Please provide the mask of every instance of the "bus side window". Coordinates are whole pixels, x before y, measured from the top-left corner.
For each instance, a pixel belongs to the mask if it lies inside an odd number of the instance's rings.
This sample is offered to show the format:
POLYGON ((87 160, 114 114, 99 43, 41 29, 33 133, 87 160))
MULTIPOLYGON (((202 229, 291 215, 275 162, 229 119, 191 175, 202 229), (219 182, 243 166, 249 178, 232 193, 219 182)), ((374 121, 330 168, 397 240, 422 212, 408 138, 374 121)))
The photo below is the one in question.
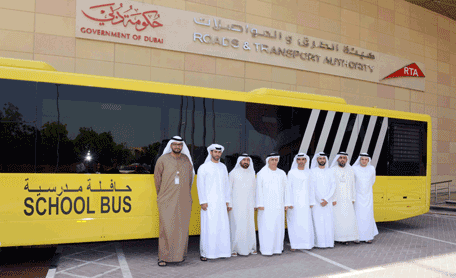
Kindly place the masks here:
POLYGON ((393 119, 391 122, 389 130, 389 141, 388 175, 393 176, 426 176, 426 148, 427 144, 426 127, 424 123, 412 121, 393 119))

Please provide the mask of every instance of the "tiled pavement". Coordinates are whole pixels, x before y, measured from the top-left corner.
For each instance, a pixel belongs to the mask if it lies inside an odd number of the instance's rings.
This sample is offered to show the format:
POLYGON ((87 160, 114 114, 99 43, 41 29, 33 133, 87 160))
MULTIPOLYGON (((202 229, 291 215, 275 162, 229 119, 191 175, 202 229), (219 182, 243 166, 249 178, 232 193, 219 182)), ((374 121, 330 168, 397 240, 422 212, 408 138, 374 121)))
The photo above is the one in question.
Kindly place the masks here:
POLYGON ((116 242, 103 242, 99 243, 77 244, 63 246, 61 254, 58 263, 58 265, 55 277, 101 277, 105 278, 110 277, 114 278, 115 277, 123 278, 123 277, 115 247, 116 242))
POLYGON ((267 257, 259 255, 241 256, 225 259, 212 260, 205 262, 199 261, 199 237, 190 237, 188 256, 185 262, 178 264, 170 264, 166 267, 158 267, 157 262, 158 239, 66 245, 62 246, 62 252, 55 275, 56 278, 67 277, 137 277, 141 278, 146 277, 310 277, 319 276, 342 277, 456 277, 456 215, 427 214, 420 216, 395 222, 377 223, 380 232, 373 244, 351 244, 347 246, 337 245, 332 249, 314 249, 309 252, 290 252, 286 242, 284 254, 267 257))

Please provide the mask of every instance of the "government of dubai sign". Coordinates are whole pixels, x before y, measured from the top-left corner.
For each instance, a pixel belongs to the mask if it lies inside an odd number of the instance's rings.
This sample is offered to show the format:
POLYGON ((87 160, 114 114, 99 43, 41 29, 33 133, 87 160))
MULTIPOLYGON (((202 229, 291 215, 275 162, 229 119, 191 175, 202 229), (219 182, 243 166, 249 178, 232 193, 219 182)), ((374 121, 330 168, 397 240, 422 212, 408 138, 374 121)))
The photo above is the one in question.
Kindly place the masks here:
POLYGON ((425 91, 424 75, 424 64, 349 45, 267 27, 186 11, 131 1, 85 0, 77 0, 76 21, 76 37, 80 38, 113 42, 212 56, 322 73, 425 91), (384 78, 413 63, 412 75, 398 75, 393 78, 384 78), (413 74, 417 67, 421 75, 417 76, 413 74))

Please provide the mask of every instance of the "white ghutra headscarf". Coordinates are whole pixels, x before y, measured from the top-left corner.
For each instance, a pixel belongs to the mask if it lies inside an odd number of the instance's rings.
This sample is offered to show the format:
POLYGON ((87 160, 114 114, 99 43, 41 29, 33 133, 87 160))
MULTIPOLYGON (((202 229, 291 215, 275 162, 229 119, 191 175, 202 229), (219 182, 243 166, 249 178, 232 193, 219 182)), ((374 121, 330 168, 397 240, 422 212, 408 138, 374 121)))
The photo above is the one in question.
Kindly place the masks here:
POLYGON ((167 144, 162 154, 162 156, 164 155, 172 152, 171 145, 173 143, 182 143, 183 145, 181 153, 187 156, 189 159, 192 165, 193 173, 194 176, 195 174, 195 170, 194 172, 193 164, 189 149, 183 139, 179 136, 175 136, 171 138, 167 144))
POLYGON ((208 154, 208 155, 204 163, 211 161, 211 151, 214 150, 222 151, 223 154, 224 148, 222 145, 216 144, 212 144, 207 148, 208 154))
POLYGON ((245 158, 249 158, 250 162, 249 166, 247 170, 253 172, 254 175, 255 173, 253 164, 253 160, 251 158, 247 153, 242 153, 238 158, 235 166, 231 172, 230 173, 237 169, 237 168, 241 168, 244 169, 240 164, 241 161, 245 158))
POLYGON ((261 171, 265 169, 268 169, 269 167, 268 163, 269 159, 274 158, 278 158, 280 162, 280 155, 277 153, 273 153, 275 152, 271 153, 267 156, 265 162, 266 160, 266 165, 259 171, 261 171))
POLYGON ((361 166, 360 163, 361 156, 362 157, 367 157, 369 160, 368 165, 367 163, 366 167, 370 165, 371 165, 371 161, 372 161, 371 157, 366 153, 360 153, 359 157, 357 159, 353 165, 352 164, 352 168, 354 166, 361 166))
POLYGON ((302 157, 306 158, 306 163, 304 167, 304 170, 309 170, 309 165, 310 159, 308 155, 304 153, 298 153, 294 158, 292 165, 290 170, 297 169, 298 167, 297 159, 302 157))
POLYGON ((311 169, 316 168, 317 168, 319 164, 318 163, 317 159, 320 157, 324 157, 326 158, 325 169, 328 169, 329 167, 329 159, 327 154, 323 152, 320 152, 315 154, 312 160, 311 167, 311 169))
POLYGON ((337 161, 340 156, 347 156, 347 161, 346 165, 347 167, 351 167, 350 163, 349 165, 350 160, 349 155, 345 152, 339 152, 333 160, 331 166, 330 166, 331 168, 337 166, 338 164, 338 162, 337 161))

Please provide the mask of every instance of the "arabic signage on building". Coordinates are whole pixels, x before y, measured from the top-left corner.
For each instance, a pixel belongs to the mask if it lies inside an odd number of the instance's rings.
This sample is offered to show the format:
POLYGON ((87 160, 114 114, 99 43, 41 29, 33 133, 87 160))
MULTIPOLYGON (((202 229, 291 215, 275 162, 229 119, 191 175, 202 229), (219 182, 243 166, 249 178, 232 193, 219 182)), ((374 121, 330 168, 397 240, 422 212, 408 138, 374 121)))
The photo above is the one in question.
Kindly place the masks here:
POLYGON ((226 58, 310 71, 369 81, 420 90, 425 88, 424 78, 413 78, 414 74, 399 78, 384 78, 397 70, 413 63, 423 72, 425 65, 393 56, 353 46, 299 34, 222 18, 148 4, 128 1, 77 0, 76 37, 81 38, 115 42, 226 58))

